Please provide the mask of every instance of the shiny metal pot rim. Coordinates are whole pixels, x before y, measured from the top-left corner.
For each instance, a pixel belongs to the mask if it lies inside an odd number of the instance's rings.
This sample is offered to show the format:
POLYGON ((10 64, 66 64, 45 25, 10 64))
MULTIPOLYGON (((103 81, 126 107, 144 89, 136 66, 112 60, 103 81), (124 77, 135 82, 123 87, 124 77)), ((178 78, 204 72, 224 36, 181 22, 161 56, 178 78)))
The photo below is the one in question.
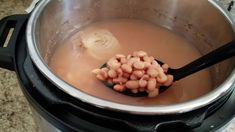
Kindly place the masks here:
MULTIPOLYGON (((186 102, 178 104, 170 105, 146 106, 138 106, 122 104, 109 101, 94 97, 83 92, 75 88, 59 78, 54 74, 43 60, 36 45, 35 35, 36 23, 39 16, 46 6, 51 0, 41 0, 36 7, 32 13, 27 26, 27 40, 28 50, 31 58, 34 63, 44 76, 48 78, 52 82, 60 89, 66 93, 84 102, 100 108, 116 111, 134 114, 147 115, 159 115, 174 114, 178 114, 188 112, 208 105, 216 101, 227 93, 233 88, 235 80, 235 71, 233 71, 227 79, 219 86, 215 89, 209 93, 199 98, 186 102)), ((223 8, 218 1, 214 0, 209 0, 209 2, 215 6, 221 12, 222 12, 225 17, 229 22, 234 31, 234 23, 232 19, 227 10, 223 8)))

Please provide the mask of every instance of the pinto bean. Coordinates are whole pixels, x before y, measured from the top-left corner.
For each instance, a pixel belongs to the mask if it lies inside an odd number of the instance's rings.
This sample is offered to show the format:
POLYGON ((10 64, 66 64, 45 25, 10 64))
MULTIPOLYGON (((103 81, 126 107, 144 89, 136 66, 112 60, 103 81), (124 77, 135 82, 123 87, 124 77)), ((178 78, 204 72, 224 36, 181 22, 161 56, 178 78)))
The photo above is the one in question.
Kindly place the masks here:
POLYGON ((122 54, 117 54, 115 55, 116 59, 118 59, 125 58, 126 56, 122 54))
POLYGON ((157 73, 165 74, 163 68, 159 66, 156 66, 155 64, 156 70, 159 72, 157 73))
POLYGON ((174 77, 172 76, 174 75, 167 75, 167 80, 163 85, 168 87, 169 86, 173 84, 174 77))
POLYGON ((148 56, 144 56, 143 58, 144 62, 152 63, 150 62, 152 62, 150 58, 148 56))
POLYGON ((134 58, 130 58, 127 62, 127 64, 132 66, 135 61, 135 59, 134 58))
POLYGON ((130 77, 131 80, 137 80, 138 79, 133 73, 130 77))
POLYGON ((148 93, 148 97, 152 98, 157 96, 158 94, 159 96, 159 89, 154 89, 154 90, 148 93))
POLYGON ((141 61, 136 61, 138 62, 134 62, 133 65, 134 68, 141 70, 145 68, 145 64, 141 61))
MULTIPOLYGON (((153 69, 158 70, 158 73, 162 68, 159 66, 161 65, 152 65, 147 68, 149 69, 153 69)), ((163 71, 163 70, 162 69, 162 71, 163 71)))
POLYGON ((139 84, 140 88, 144 88, 147 87, 148 82, 145 80, 139 80, 139 84))
POLYGON ((121 82, 121 80, 119 78, 115 78, 111 81, 115 84, 120 84, 121 82))
POLYGON ((101 81, 105 81, 107 79, 104 77, 100 74, 99 74, 95 76, 97 77, 96 78, 101 81))
POLYGON ((127 63, 127 64, 132 66, 134 63, 140 61, 140 58, 138 57, 133 57, 129 59, 127 63))
POLYGON ((131 65, 125 64, 124 63, 121 67, 124 72, 131 73, 132 72, 132 68, 131 65))
POLYGON ((167 80, 167 76, 163 73, 159 73, 157 79, 158 82, 161 83, 165 83, 167 80))
POLYGON ((129 73, 124 72, 122 76, 125 78, 130 78, 131 74, 129 73))
POLYGON ((127 56, 127 60, 128 60, 132 57, 131 56, 129 53, 127 56))
POLYGON ((144 76, 140 79, 143 80, 147 80, 148 81, 150 77, 149 75, 142 75, 144 76))
POLYGON ((165 74, 166 72, 167 74, 168 68, 169 70, 169 65, 168 64, 164 64, 163 63, 162 68, 165 74))
POLYGON ((125 91, 125 87, 126 86, 117 84, 112 88, 115 90, 121 92, 125 91))
POLYGON ((129 80, 128 79, 123 77, 119 77, 119 78, 121 82, 121 83, 125 83, 129 80))
POLYGON ((133 70, 133 76, 134 74, 137 78, 141 78, 144 74, 144 71, 140 70, 135 70, 134 72, 133 70))
POLYGON ((119 78, 114 78, 113 81, 115 84, 123 84, 127 82, 128 81, 127 78, 121 77, 117 77, 119 78))
POLYGON ((150 78, 148 81, 147 88, 149 91, 152 91, 157 88, 156 87, 157 82, 155 78, 150 78))
POLYGON ((127 59, 125 58, 121 58, 120 60, 121 64, 126 64, 127 63, 127 59))
POLYGON ((119 61, 115 58, 112 58, 108 60, 107 64, 108 68, 109 66, 110 68, 113 63, 117 63, 119 61))
POLYGON ((123 71, 122 68, 118 68, 116 71, 118 75, 118 76, 122 76, 123 75, 123 71))
POLYGON ((116 78, 117 76, 117 72, 115 70, 111 69, 108 71, 108 76, 111 78, 116 78))
POLYGON ((101 69, 102 71, 107 72, 110 70, 106 67, 105 67, 101 69))
POLYGON ((155 60, 154 60, 150 63, 152 63, 152 65, 160 66, 158 62, 155 60))
POLYGON ((156 69, 150 68, 147 70, 147 74, 151 77, 157 77, 158 75, 158 71, 156 69))
POLYGON ((120 68, 121 64, 122 63, 117 62, 113 62, 110 66, 110 68, 115 70, 119 68, 120 68))
POLYGON ((105 70, 101 70, 100 75, 102 75, 106 80, 108 78, 108 74, 105 70))
POLYGON ((92 70, 92 73, 98 75, 96 74, 100 74, 101 70, 102 69, 96 69, 92 70))
POLYGON ((101 68, 101 70, 100 74, 102 74, 106 79, 108 76, 108 72, 109 70, 106 66, 105 68, 101 68))
POLYGON ((151 65, 151 63, 149 62, 143 62, 144 64, 145 69, 150 67, 151 65))
POLYGON ((147 56, 147 53, 143 51, 139 51, 135 54, 139 57, 142 57, 147 56))
POLYGON ((128 89, 138 89, 139 87, 139 82, 136 80, 130 80, 132 81, 127 81, 125 85, 128 89))

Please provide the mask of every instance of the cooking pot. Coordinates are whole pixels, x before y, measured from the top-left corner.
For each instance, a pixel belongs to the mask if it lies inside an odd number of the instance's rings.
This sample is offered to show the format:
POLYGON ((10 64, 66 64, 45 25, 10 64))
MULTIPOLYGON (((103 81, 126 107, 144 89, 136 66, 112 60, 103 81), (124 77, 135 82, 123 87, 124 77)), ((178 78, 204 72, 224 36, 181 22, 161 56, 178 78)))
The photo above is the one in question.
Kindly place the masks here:
POLYGON ((94 22, 107 19, 120 18, 140 19, 162 26, 183 37, 193 44, 200 51, 202 55, 230 41, 234 38, 234 29, 233 22, 227 11, 218 6, 214 1, 198 0, 196 1, 180 0, 171 1, 167 0, 148 0, 144 1, 136 0, 123 0, 119 1, 99 0, 72 0, 68 1, 62 0, 42 0, 37 6, 31 14, 27 27, 27 44, 31 59, 44 76, 60 89, 79 100, 98 107, 111 110, 135 114, 150 115, 174 114, 187 112, 204 107, 215 102, 233 89, 235 76, 233 71, 234 63, 234 59, 228 60, 220 64, 210 68, 211 74, 213 77, 213 90, 207 94, 198 98, 182 103, 167 105, 161 105, 143 106, 122 104, 106 100, 89 95, 89 94, 79 90, 61 79, 53 72, 48 64, 56 48, 67 38, 73 33, 78 31, 83 27, 94 22))
POLYGON ((72 0, 68 1, 58 0, 42 0, 33 11, 27 25, 27 45, 30 56, 35 65, 46 78, 64 92, 77 99, 100 108, 127 113, 143 115, 157 115, 178 114, 187 112, 201 108, 208 105, 212 104, 232 91, 235 77, 233 73, 233 69, 234 63, 233 58, 211 68, 211 73, 213 77, 213 86, 214 90, 207 94, 196 99, 181 103, 168 105, 161 105, 143 106, 122 104, 95 97, 81 91, 69 84, 60 78, 53 72, 48 64, 56 48, 67 38, 73 33, 78 31, 83 27, 94 22, 107 19, 122 18, 141 19, 164 27, 185 38, 190 42, 203 54, 220 46, 232 40, 234 36, 233 22, 227 11, 223 9, 213 1, 200 0, 196 1, 178 0, 174 1, 162 0, 148 0, 144 1, 132 0, 113 1, 105 0, 72 0))
MULTIPOLYGON (((22 15, 6 17, 0 21, 0 67, 16 71, 22 87, 23 92, 34 109, 51 123, 56 120, 55 126, 62 129, 61 124, 73 128, 65 131, 72 131, 76 127, 90 129, 94 127, 96 131, 99 127, 95 127, 82 119, 90 119, 97 124, 101 124, 105 126, 119 128, 123 127, 127 130, 152 131, 168 128, 173 128, 169 130, 176 130, 175 126, 184 130, 185 126, 195 127, 201 124, 204 119, 209 116, 225 103, 230 103, 217 112, 228 119, 232 111, 228 112, 223 112, 231 105, 231 101, 226 102, 233 90, 234 86, 234 73, 233 69, 234 63, 234 58, 209 68, 213 77, 213 89, 210 93, 190 101, 177 104, 167 105, 142 106, 122 104, 101 99, 90 95, 79 90, 58 77, 51 69, 48 63, 52 55, 57 47, 62 44, 61 42, 75 32, 79 31, 82 27, 94 22, 101 20, 117 18, 125 18, 140 19, 162 26, 183 37, 193 44, 202 54, 202 55, 230 41, 234 38, 234 23, 227 11, 215 1, 211 1, 200 0, 196 1, 178 0, 173 1, 167 0, 148 0, 144 1, 136 0, 121 0, 117 1, 101 0, 72 0, 68 1, 58 0, 41 0, 28 19, 28 15, 22 15), (6 39, 10 28, 15 28, 7 46, 3 45, 6 39), (27 25, 27 31, 26 36, 24 30, 27 25), (25 35, 27 40, 27 46, 25 42, 25 35), (73 117, 78 115, 82 118, 73 117), (64 111, 70 111, 71 113, 67 113, 64 111), (111 125, 107 125, 107 120, 111 125)), ((211 116, 211 120, 215 121, 217 118, 211 116)), ((212 125, 216 123, 211 122, 212 125)), ((198 130, 205 130, 199 128, 198 130)))

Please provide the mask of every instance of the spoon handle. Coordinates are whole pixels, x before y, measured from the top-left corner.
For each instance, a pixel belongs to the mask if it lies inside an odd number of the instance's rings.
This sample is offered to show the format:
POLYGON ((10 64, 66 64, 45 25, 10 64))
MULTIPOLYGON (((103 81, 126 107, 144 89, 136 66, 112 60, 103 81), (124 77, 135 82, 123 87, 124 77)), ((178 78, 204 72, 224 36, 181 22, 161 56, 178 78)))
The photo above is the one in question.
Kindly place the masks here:
POLYGON ((174 72, 172 73, 174 77, 174 81, 180 80, 181 79, 189 75, 201 70, 219 62, 229 58, 235 55, 235 40, 232 41, 217 49, 216 49, 209 53, 199 58, 183 67, 178 69, 173 70, 174 72))

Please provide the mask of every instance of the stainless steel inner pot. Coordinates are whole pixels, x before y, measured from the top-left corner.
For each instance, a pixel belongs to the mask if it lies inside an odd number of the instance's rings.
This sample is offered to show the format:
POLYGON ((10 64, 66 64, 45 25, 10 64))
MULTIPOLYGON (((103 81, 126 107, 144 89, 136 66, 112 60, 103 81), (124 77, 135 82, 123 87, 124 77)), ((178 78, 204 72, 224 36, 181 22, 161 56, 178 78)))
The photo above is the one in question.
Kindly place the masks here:
POLYGON ((233 22, 227 11, 220 6, 216 1, 198 0, 194 1, 184 0, 103 0, 41 0, 31 15, 27 28, 27 42, 30 55, 33 61, 38 68, 49 80, 66 93, 80 100, 98 107, 135 114, 143 114, 147 115, 156 114, 172 114, 188 112, 189 111, 200 108, 214 102, 220 98, 233 88, 235 80, 235 76, 233 69, 235 61, 231 59, 210 68, 211 74, 213 77, 213 86, 214 90, 207 94, 199 98, 186 102, 172 105, 150 106, 137 106, 121 104, 97 98, 89 95, 73 87, 64 81, 57 77, 49 67, 48 63, 57 46, 63 44, 62 41, 85 25, 101 20, 113 18, 125 18, 140 19, 165 27, 190 41, 203 55, 214 49, 230 41, 234 38, 233 22))

